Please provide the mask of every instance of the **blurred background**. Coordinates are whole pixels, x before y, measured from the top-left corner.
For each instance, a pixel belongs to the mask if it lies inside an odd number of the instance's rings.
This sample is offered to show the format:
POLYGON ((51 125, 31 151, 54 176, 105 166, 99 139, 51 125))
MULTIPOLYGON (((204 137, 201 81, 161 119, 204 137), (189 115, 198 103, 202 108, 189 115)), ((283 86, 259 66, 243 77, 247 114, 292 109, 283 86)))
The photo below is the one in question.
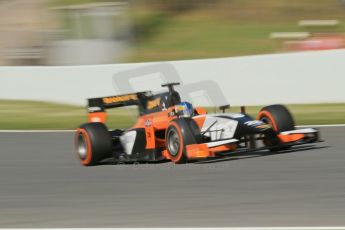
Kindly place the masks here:
POLYGON ((159 61, 236 56, 312 50, 338 49, 345 47, 345 0, 324 0, 320 1, 304 0, 171 0, 121 0, 117 1, 85 0, 0 0, 0 66, 27 65, 75 65, 159 61))

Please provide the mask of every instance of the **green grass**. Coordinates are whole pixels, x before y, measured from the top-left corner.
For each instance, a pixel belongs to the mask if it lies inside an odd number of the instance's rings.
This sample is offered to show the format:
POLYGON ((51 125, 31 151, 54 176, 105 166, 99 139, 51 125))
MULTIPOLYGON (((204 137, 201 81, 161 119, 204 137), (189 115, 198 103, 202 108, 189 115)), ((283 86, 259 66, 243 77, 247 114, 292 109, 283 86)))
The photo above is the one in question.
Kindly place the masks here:
MULTIPOLYGON (((325 104, 301 104, 287 105, 288 108, 293 115, 296 123, 296 125, 309 125, 332 124, 345 124, 345 104, 341 103, 329 103, 325 104)), ((250 106, 246 108, 248 114, 255 118, 258 112, 263 106, 250 106)), ((241 108, 235 107, 230 110, 234 111, 239 112, 241 108)))
POLYGON ((136 54, 131 61, 146 61, 169 60, 205 58, 263 54, 275 52, 278 44, 268 38, 269 34, 274 31, 302 31, 297 26, 288 24, 284 25, 259 25, 255 24, 247 25, 238 25, 230 23, 221 24, 216 21, 194 22, 175 21, 174 23, 161 31, 159 35, 144 41, 138 45, 136 54))
MULTIPOLYGON (((74 129, 83 123, 87 122, 87 113, 85 107, 41 102, 4 100, 0 100, 0 129, 74 129)), ((345 104, 312 104, 310 105, 288 105, 288 107, 294 115, 297 125, 320 124, 334 124, 345 123, 345 104)), ((108 111, 108 120, 107 125, 112 128, 124 128, 129 127, 135 122, 137 115, 136 109, 114 109, 108 111)), ((247 108, 247 112, 254 117, 256 117, 256 115, 262 106, 251 106, 247 108)), ((239 112, 241 108, 234 107, 229 110, 232 112, 239 112)), ((209 108, 210 113, 215 109, 209 108)))
MULTIPOLYGON (((263 54, 273 53, 282 49, 282 45, 280 41, 276 41, 269 38, 270 33, 275 32, 302 32, 306 30, 297 25, 297 21, 293 23, 269 24, 248 23, 244 24, 237 24, 231 21, 219 22, 219 20, 203 18, 196 20, 187 21, 182 19, 166 19, 165 26, 159 30, 156 27, 157 34, 141 41, 135 47, 136 51, 135 55, 129 61, 141 62, 146 61, 173 60, 184 59, 207 58, 237 56, 263 54)), ((345 31, 345 27, 343 25, 345 21, 341 21, 342 25, 337 28, 337 31, 341 32, 345 31)))
POLYGON ((50 0, 49 4, 53 6, 60 6, 77 5, 86 4, 98 2, 114 2, 111 0, 50 0))
MULTIPOLYGON (((77 127, 81 124, 87 122, 87 112, 84 107, 50 103, 42 102, 22 101, 0 100, 0 129, 73 129, 77 127)), ((136 115, 136 111, 127 109, 118 109, 109 111, 109 125, 113 127, 128 127, 135 121, 136 115)))
POLYGON ((296 32, 300 31, 317 32, 345 32, 345 7, 337 0, 314 1, 306 0, 293 1, 283 0, 264 0, 260 1, 246 0, 233 0, 231 1, 217 1, 207 7, 198 7, 191 10, 176 13, 166 12, 162 13, 159 9, 146 7, 143 11, 140 7, 133 12, 134 21, 139 31, 136 35, 138 40, 134 45, 133 54, 128 61, 136 62, 204 58, 238 56, 273 53, 282 51, 282 43, 268 38, 271 32, 296 32), (304 19, 337 19, 341 22, 337 28, 321 28, 315 29, 298 27, 298 21, 304 19))
MULTIPOLYGON (((176 6, 183 1, 169 0, 169 4, 164 0, 150 0, 142 1, 131 1, 127 8, 131 17, 133 36, 132 48, 123 61, 128 62, 141 62, 223 57, 262 54, 274 53, 282 50, 283 46, 281 41, 275 41, 269 38, 271 32, 296 32, 300 31, 341 33, 345 33, 345 7, 340 0, 324 0, 320 1, 304 0, 262 0, 258 1, 250 0, 233 0, 193 1, 192 6, 184 10, 176 10, 176 6), (319 28, 315 29, 298 27, 298 21, 307 19, 339 19, 340 25, 334 28, 319 28)), ((103 2, 104 0, 49 0, 51 6, 59 6, 85 4, 92 2, 103 2)), ((92 25, 89 16, 82 17, 83 35, 87 38, 96 38, 96 33, 91 29, 92 25)), ((69 18, 64 19, 64 28, 68 31, 65 36, 76 39, 79 35, 74 23, 69 18)), ((117 0, 105 0, 113 3, 117 0)))

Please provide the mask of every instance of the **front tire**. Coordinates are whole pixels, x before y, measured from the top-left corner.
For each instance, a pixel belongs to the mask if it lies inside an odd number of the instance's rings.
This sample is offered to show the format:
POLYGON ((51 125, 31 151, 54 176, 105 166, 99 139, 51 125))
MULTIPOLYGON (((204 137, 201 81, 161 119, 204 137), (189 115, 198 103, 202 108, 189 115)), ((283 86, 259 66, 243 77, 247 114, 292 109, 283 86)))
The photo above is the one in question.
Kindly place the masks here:
POLYGON ((201 142, 201 136, 200 131, 197 125, 193 119, 189 118, 180 118, 172 121, 169 125, 166 131, 166 137, 165 135, 166 143, 166 149, 170 159, 173 163, 180 164, 187 163, 188 161, 186 146, 192 144, 196 144, 201 142))
MULTIPOLYGON (((258 115, 258 120, 264 121, 263 122, 271 125, 273 130, 274 130, 275 134, 279 134, 281 132, 287 131, 296 129, 295 128, 295 123, 293 118, 291 114, 287 108, 285 106, 277 104, 278 105, 273 105, 267 106, 261 109, 258 115)), ((276 151, 285 150, 291 147, 273 147, 276 145, 281 145, 282 143, 279 138, 275 135, 272 136, 266 137, 264 140, 264 144, 267 146, 274 146, 269 148, 272 151, 276 151)))
POLYGON ((82 125, 76 130, 75 137, 75 147, 77 155, 81 163, 85 166, 90 166, 99 164, 99 162, 107 158, 111 157, 112 147, 112 140, 110 135, 105 125, 102 123, 94 122, 96 123, 87 123, 82 125))

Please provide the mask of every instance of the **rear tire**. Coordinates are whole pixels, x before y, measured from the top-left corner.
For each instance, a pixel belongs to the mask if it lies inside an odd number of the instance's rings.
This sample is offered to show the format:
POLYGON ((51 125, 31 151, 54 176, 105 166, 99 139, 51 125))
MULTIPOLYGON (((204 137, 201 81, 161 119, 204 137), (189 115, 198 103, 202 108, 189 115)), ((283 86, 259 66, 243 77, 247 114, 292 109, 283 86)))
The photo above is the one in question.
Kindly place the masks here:
MULTIPOLYGON (((277 104, 278 105, 273 105, 267 106, 261 109, 258 115, 258 120, 260 120, 264 122, 265 123, 272 125, 272 128, 275 132, 277 134, 284 131, 294 130, 295 128, 295 123, 293 118, 291 114, 287 108, 285 106, 277 104)), ((271 136, 273 137, 268 137, 264 140, 264 144, 267 146, 271 146, 278 145, 282 144, 278 137, 276 136, 271 136)), ((272 151, 276 151, 285 150, 291 147, 270 147, 272 148, 268 148, 272 151)))
POLYGON ((85 166, 90 166, 99 164, 99 162, 107 158, 111 157, 112 149, 112 140, 110 135, 106 126, 102 123, 94 122, 96 123, 87 123, 82 125, 76 130, 75 137, 75 145, 77 156, 82 164, 85 166))
POLYGON ((200 131, 197 125, 193 119, 189 118, 179 118, 172 121, 169 125, 166 131, 166 137, 165 135, 166 143, 166 149, 172 162, 179 164, 187 163, 188 161, 187 153, 186 149, 186 145, 197 144, 201 142, 201 136, 200 131))

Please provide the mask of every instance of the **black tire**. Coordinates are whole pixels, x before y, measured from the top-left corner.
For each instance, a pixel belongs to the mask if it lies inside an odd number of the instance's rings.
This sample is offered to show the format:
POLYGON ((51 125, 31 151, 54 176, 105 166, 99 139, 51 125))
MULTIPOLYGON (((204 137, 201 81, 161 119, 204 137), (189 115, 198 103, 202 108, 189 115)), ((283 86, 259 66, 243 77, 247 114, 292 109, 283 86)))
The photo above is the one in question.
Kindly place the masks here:
POLYGON ((293 118, 291 114, 287 108, 285 106, 277 104, 278 105, 270 105, 265 107, 260 110, 259 115, 259 120, 272 124, 273 128, 277 133, 290 130, 294 130, 295 128, 295 123, 293 118))
POLYGON ((180 164, 187 163, 188 159, 186 149, 186 145, 193 144, 197 144, 201 142, 201 136, 199 128, 193 119, 189 118, 179 118, 172 121, 167 128, 165 137, 166 143, 166 149, 170 159, 173 163, 180 164))
POLYGON ((101 161, 112 156, 112 140, 110 135, 106 126, 102 123, 94 122, 96 123, 87 123, 80 126, 77 130, 75 134, 75 146, 77 155, 81 162, 84 166, 88 166, 97 165, 101 161))
MULTIPOLYGON (((285 106, 277 104, 278 105, 270 105, 265 107, 261 109, 258 116, 258 120, 260 120, 264 122, 272 125, 272 127, 276 134, 277 134, 284 131, 294 130, 295 128, 295 123, 293 117, 289 111, 285 106)), ((281 145, 282 143, 276 135, 269 135, 271 136, 267 136, 263 143, 267 146, 270 146, 281 145)), ((276 151, 285 150, 291 147, 270 147, 269 149, 272 151, 276 151)))

